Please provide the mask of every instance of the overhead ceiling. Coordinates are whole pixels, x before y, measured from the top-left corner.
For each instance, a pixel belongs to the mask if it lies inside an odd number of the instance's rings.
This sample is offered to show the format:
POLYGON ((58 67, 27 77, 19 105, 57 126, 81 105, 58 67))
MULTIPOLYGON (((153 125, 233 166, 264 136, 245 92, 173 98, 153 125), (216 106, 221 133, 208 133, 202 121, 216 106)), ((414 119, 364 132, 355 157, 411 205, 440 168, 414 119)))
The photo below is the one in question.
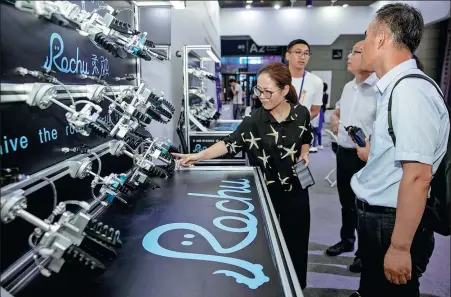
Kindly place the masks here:
MULTIPOLYGON (((312 2, 313 7, 327 6, 331 6, 332 2, 331 0, 314 0, 310 1, 302 0, 292 0, 280 1, 258 0, 254 0, 250 5, 255 8, 260 7, 272 7, 277 4, 281 7, 306 7, 307 3, 305 2, 312 2)), ((351 6, 368 6, 378 1, 370 1, 348 0, 338 0, 332 5, 337 6, 341 6, 344 4, 351 6)), ((221 8, 243 8, 251 1, 218 1, 221 8)))

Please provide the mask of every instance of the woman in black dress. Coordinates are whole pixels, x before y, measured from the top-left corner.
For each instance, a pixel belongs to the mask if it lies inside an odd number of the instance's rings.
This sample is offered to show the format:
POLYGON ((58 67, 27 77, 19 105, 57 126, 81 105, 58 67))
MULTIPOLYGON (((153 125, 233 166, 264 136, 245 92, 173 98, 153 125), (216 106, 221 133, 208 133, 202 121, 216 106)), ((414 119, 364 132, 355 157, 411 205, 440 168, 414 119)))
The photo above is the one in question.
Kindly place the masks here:
POLYGON ((310 124, 310 115, 307 108, 297 103, 297 95, 295 89, 291 84, 291 75, 288 69, 284 64, 276 62, 262 67, 258 73, 257 85, 253 89, 254 93, 258 96, 263 106, 252 112, 250 116, 244 118, 242 122, 232 134, 202 152, 195 154, 173 154, 181 159, 179 165, 188 166, 203 160, 212 159, 227 154, 235 154, 241 151, 246 152, 251 165, 260 167, 264 175, 265 181, 281 227, 301 288, 306 288, 307 260, 310 223, 309 190, 303 190, 294 170, 293 165, 302 159, 309 163, 309 150, 313 137, 310 124))

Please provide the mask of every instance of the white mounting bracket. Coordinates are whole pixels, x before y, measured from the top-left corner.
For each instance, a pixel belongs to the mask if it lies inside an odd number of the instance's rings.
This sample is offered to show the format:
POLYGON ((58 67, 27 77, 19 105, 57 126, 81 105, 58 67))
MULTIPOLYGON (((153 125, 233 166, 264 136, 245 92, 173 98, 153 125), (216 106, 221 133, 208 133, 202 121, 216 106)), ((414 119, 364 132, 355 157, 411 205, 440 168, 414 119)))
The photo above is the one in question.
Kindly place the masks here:
POLYGON ((34 83, 26 101, 29 106, 37 106, 42 109, 48 108, 52 103, 51 99, 57 99, 57 90, 53 84, 38 83, 34 83))

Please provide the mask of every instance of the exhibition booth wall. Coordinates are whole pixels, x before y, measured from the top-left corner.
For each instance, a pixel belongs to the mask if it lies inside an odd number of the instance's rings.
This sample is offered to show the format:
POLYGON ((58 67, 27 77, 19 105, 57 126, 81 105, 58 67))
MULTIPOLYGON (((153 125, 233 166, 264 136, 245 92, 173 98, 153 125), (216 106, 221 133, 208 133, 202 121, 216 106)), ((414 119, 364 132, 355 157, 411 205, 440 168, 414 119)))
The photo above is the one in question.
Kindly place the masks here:
MULTIPOLYGON (((272 8, 247 9, 220 9, 220 24, 221 36, 238 36, 249 35, 258 45, 265 46, 286 46, 291 40, 302 37, 312 45, 331 45, 341 34, 354 35, 360 35, 364 33, 375 12, 384 5, 394 1, 380 1, 365 7, 358 6, 352 7, 331 6, 306 8, 283 8, 276 10, 272 8)), ((450 18, 450 1, 404 1, 421 11, 426 25, 450 18)))
MULTIPOLYGON (((150 128, 150 132, 155 135, 173 135, 173 141, 177 147, 180 143, 179 138, 176 133, 177 121, 179 119, 183 96, 183 64, 181 52, 184 45, 211 45, 214 53, 220 57, 219 7, 218 1, 186 1, 186 7, 182 9, 146 6, 140 6, 140 29, 150 33, 155 29, 150 26, 146 26, 146 14, 154 15, 153 11, 167 9, 170 11, 169 16, 162 12, 159 16, 170 19, 163 22, 168 25, 169 31, 166 37, 168 41, 165 45, 169 45, 170 60, 162 63, 157 61, 152 61, 148 64, 142 65, 141 70, 142 78, 154 82, 154 85, 166 95, 176 108, 174 116, 174 120, 167 125, 161 125, 155 124, 150 128)), ((207 90, 210 96, 216 98, 216 90, 212 88, 207 90)), ((213 65, 205 65, 212 68, 207 70, 212 73, 216 73, 213 65)))
MULTIPOLYGON (((340 97, 344 85, 354 77, 347 71, 346 57, 354 44, 364 38, 364 33, 375 12, 390 1, 379 1, 370 6, 352 6, 344 7, 338 6, 303 8, 296 7, 292 8, 288 7, 277 10, 272 8, 244 9, 227 8, 220 10, 220 18, 221 38, 225 48, 230 51, 233 44, 233 49, 245 48, 243 40, 247 39, 252 40, 245 55, 252 56, 258 55, 260 50, 265 53, 260 56, 268 55, 267 51, 271 50, 271 55, 279 55, 283 57, 287 44, 292 40, 300 38, 304 39, 311 45, 313 54, 310 59, 307 69, 311 71, 331 71, 330 99, 329 107, 333 108, 340 97)), ((418 8, 422 13, 426 24, 422 42, 416 53, 424 65, 424 72, 443 86, 445 82, 442 73, 449 20, 450 1, 408 1, 408 4, 418 8)))

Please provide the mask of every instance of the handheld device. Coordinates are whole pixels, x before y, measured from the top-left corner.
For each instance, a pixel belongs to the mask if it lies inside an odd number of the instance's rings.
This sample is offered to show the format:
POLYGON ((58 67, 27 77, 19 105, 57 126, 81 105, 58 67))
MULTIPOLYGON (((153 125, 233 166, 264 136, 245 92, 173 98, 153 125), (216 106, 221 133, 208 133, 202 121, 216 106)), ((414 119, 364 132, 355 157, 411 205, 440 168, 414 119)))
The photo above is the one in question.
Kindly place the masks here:
POLYGON ((302 160, 297 163, 294 166, 296 173, 301 185, 302 189, 305 189, 315 184, 315 182, 311 173, 308 167, 306 164, 305 160, 302 160))
POLYGON ((366 137, 362 129, 358 127, 354 126, 345 126, 340 120, 339 122, 342 126, 343 124, 344 129, 348 132, 349 135, 356 144, 360 147, 365 147, 366 145, 366 140, 365 142, 366 137))

